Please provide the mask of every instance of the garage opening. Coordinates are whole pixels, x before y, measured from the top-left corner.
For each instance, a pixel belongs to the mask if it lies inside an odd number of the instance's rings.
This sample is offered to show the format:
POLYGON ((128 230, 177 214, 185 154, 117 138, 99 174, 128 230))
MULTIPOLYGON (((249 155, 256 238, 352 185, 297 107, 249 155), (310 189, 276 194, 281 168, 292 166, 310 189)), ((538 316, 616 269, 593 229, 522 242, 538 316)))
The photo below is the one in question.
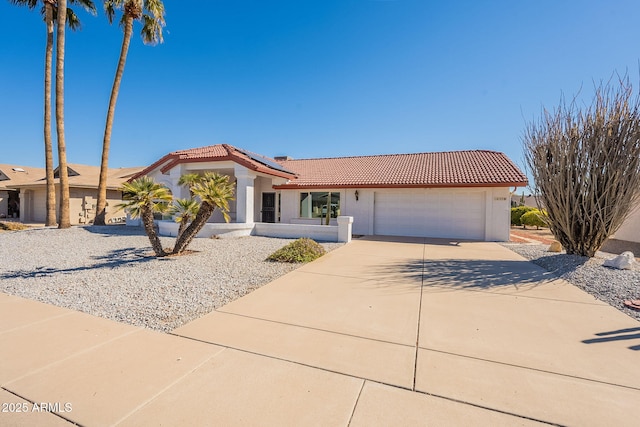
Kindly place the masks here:
POLYGON ((454 191, 427 189, 411 190, 381 191, 375 193, 374 202, 374 234, 379 235, 453 238, 476 240, 485 240, 485 191, 454 191))

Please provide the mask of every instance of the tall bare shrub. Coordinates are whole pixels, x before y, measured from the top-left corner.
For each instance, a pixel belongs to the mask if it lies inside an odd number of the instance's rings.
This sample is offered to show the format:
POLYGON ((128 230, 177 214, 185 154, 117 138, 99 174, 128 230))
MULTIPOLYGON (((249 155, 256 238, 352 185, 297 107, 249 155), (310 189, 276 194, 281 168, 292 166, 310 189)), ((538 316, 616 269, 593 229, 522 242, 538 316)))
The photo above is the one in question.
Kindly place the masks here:
POLYGON ((569 104, 563 99, 555 111, 543 110, 542 118, 528 124, 524 134, 523 141, 526 162, 535 181, 535 192, 540 195, 548 215, 549 228, 568 253, 593 257, 607 238, 616 232, 632 209, 640 200, 640 104, 638 96, 632 96, 632 87, 627 77, 598 85, 591 105, 580 108, 575 99, 569 104))

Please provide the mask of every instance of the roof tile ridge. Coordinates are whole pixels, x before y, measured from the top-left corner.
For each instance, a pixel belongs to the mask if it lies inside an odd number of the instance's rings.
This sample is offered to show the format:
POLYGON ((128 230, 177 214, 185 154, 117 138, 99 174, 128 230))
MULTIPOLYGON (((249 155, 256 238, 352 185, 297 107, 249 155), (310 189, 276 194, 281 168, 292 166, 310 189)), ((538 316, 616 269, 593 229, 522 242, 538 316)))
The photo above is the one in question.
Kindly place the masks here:
POLYGON ((228 146, 228 144, 211 144, 213 145, 209 145, 198 147, 196 147, 178 150, 168 153, 167 156, 175 155, 179 155, 200 150, 202 150, 219 146, 228 146))
POLYGON ((325 160, 348 159, 373 158, 378 157, 408 156, 425 155, 445 154, 456 153, 490 152, 500 154, 505 154, 501 152, 490 150, 469 149, 471 150, 456 150, 440 151, 426 152, 404 153, 388 153, 382 154, 360 155, 345 156, 325 157, 304 158, 285 160, 281 160, 278 162, 291 162, 315 160, 325 160))

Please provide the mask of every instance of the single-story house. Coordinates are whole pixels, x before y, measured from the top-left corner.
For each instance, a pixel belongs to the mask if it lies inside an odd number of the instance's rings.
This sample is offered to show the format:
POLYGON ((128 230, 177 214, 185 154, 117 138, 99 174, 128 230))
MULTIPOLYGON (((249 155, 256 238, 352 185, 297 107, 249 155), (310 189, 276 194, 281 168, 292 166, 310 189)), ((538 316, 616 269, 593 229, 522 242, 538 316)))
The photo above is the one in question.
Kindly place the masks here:
MULTIPOLYGON (((85 224, 92 222, 95 217, 100 167, 76 164, 68 164, 69 187, 70 193, 70 221, 72 225, 85 224)), ((19 194, 19 203, 20 207, 19 216, 21 222, 30 223, 43 223, 46 219, 46 181, 44 169, 39 169, 40 173, 30 173, 30 179, 6 185, 19 194)), ((122 210, 118 210, 114 207, 122 201, 122 195, 119 189, 124 182, 143 169, 142 167, 133 167, 129 168, 115 168, 109 169, 107 181, 107 222, 124 222, 126 215, 122 210)), ((56 214, 58 214, 59 206, 59 178, 58 167, 54 172, 56 192, 56 214)))
MULTIPOLYGON (((252 224, 257 223, 306 224, 335 224, 338 216, 353 217, 353 234, 438 237, 494 241, 509 240, 510 188, 526 186, 527 178, 507 156, 499 152, 480 150, 310 159, 295 160, 288 157, 270 158, 225 144, 171 152, 131 178, 146 175, 166 185, 176 197, 189 197, 189 190, 178 185, 179 177, 186 173, 201 173, 212 171, 231 176, 236 185, 236 199, 231 206, 232 223, 252 224)), ((214 214, 210 222, 223 222, 222 215, 214 214)))
POLYGON ((38 168, 4 164, 0 164, 0 219, 9 218, 20 219, 20 200, 19 191, 15 186, 35 180, 45 175, 45 170, 42 168, 38 168))

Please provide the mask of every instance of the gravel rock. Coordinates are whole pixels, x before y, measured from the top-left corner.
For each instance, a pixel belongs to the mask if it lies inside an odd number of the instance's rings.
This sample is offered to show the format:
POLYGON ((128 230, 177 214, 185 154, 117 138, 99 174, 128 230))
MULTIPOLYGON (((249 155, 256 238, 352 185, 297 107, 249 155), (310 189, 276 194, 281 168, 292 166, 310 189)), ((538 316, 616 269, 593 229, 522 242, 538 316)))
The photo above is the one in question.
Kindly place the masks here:
MULTIPOLYGON (((292 240, 252 236, 221 240, 197 238, 188 247, 195 252, 188 255, 160 258, 154 256, 147 237, 141 228, 121 226, 85 226, 64 230, 45 228, 0 233, 0 292, 31 299, 134 325, 167 332, 216 309, 299 267, 299 265, 268 262, 265 257, 288 243, 292 240)), ((340 243, 323 243, 328 252, 342 245, 340 243)), ((161 238, 164 247, 172 247, 174 238, 161 238)))
POLYGON ((604 261, 615 257, 616 255, 602 252, 598 252, 595 257, 591 258, 563 253, 555 253, 547 252, 548 245, 508 243, 501 244, 559 277, 571 283, 592 295, 596 298, 607 303, 634 318, 640 321, 640 311, 624 306, 624 300, 633 299, 640 299, 640 266, 636 262, 631 270, 619 270, 603 266, 604 261))

